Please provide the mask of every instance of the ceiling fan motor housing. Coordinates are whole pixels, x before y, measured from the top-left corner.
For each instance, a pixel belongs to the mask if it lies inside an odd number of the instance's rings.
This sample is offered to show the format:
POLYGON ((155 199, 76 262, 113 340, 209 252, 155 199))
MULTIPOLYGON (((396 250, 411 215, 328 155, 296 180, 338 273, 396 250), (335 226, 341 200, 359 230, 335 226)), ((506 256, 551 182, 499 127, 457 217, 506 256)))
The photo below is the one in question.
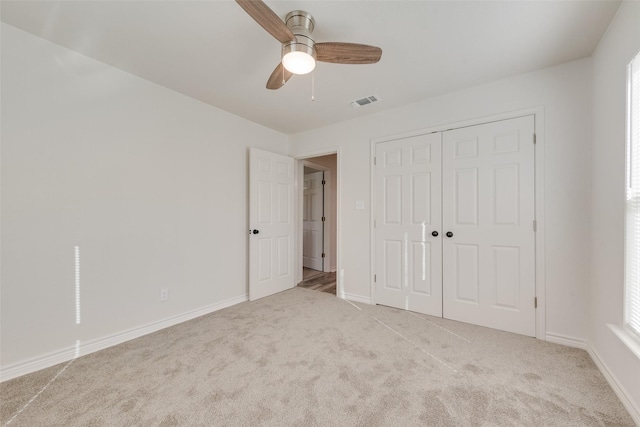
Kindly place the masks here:
POLYGON ((285 18, 285 22, 288 28, 293 32, 296 39, 283 44, 283 56, 290 52, 303 52, 311 56, 316 59, 315 43, 311 35, 315 26, 315 21, 312 15, 307 12, 299 10, 295 10, 288 13, 285 18))

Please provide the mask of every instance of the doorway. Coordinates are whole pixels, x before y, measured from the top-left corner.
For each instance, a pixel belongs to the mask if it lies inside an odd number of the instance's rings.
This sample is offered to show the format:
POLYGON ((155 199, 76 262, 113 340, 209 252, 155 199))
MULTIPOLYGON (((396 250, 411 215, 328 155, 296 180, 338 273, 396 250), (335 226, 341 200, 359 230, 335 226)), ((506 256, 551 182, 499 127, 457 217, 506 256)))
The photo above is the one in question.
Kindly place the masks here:
POLYGON ((302 175, 299 179, 299 204, 298 209, 301 226, 301 260, 300 265, 302 269, 299 277, 298 286, 337 295, 337 185, 337 154, 329 154, 305 159, 300 161, 302 175))
POLYGON ((303 267, 308 270, 325 272, 325 237, 324 235, 326 218, 325 215, 325 193, 330 190, 326 189, 327 183, 324 170, 319 170, 305 164, 304 169, 303 194, 303 267))

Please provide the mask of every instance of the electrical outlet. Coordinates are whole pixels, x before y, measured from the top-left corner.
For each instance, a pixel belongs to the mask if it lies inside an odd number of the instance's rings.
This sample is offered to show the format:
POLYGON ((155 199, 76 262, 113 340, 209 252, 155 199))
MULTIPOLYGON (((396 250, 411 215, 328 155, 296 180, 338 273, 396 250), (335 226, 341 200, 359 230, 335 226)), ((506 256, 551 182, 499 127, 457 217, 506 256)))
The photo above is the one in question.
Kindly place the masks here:
POLYGON ((168 292, 168 288, 164 288, 160 290, 160 301, 167 301, 169 297, 168 292))

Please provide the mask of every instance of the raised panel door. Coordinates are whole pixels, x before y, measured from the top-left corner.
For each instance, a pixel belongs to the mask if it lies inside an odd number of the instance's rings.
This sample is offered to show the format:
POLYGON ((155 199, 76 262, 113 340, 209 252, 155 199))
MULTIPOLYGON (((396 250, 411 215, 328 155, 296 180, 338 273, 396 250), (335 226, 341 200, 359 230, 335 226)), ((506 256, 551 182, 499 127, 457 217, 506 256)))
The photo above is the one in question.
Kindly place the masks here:
POLYGON ((533 228, 534 214, 534 116, 523 117, 452 130, 443 133, 443 233, 451 232, 452 237, 443 237, 443 317, 531 336, 535 336, 535 237, 533 228))
POLYGON ((429 134, 376 144, 375 189, 375 208, 376 227, 375 232, 376 272, 375 303, 438 316, 442 315, 441 228, 441 134, 429 134))
POLYGON ((293 239, 294 235, 293 206, 294 185, 293 158, 252 148, 250 148, 249 177, 249 218, 250 222, 249 249, 249 298, 253 300, 294 287, 294 277, 293 270, 294 260, 293 239))

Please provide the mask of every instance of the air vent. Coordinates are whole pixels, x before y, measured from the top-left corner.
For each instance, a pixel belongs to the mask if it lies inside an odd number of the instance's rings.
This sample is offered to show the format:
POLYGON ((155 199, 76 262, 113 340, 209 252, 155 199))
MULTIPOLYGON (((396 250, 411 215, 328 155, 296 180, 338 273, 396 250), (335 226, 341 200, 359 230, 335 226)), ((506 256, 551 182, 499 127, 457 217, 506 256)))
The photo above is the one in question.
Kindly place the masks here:
POLYGON ((349 103, 352 107, 357 108, 370 104, 380 101, 380 97, 377 95, 372 95, 367 97, 356 100, 349 102, 349 103))

